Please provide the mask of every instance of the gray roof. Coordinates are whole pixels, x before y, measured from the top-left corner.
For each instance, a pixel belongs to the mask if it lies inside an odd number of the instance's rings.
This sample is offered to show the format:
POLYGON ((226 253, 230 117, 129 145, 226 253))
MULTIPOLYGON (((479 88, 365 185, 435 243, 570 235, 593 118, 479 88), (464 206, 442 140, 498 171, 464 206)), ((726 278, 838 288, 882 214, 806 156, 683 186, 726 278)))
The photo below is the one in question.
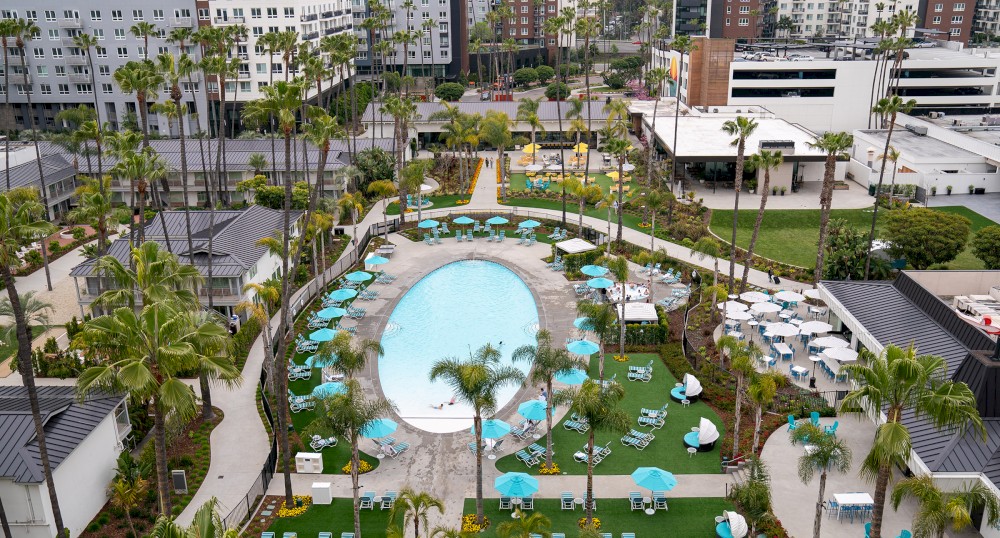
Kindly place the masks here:
MULTIPOLYGON (((218 210, 214 212, 214 223, 209 211, 190 211, 191 228, 194 250, 193 254, 194 264, 202 274, 207 276, 209 249, 208 241, 210 230, 214 230, 212 246, 213 277, 234 277, 242 274, 259 261, 268 250, 256 244, 259 239, 270 236, 276 231, 281 230, 284 224, 284 212, 257 205, 253 205, 243 210, 218 210)), ((189 263, 192 255, 188 250, 187 238, 187 224, 184 211, 176 210, 159 213, 146 227, 146 241, 157 241, 165 250, 166 242, 163 225, 164 220, 172 249, 182 263, 189 263)), ((114 241, 107 253, 127 264, 130 249, 129 239, 125 237, 114 241)), ((94 274, 96 260, 87 260, 72 269, 71 276, 89 276, 94 274)), ((300 217, 302 211, 293 211, 291 217, 293 223, 300 217)))
MULTIPOLYGON (((484 115, 489 111, 493 110, 506 113, 510 119, 515 120, 519 103, 515 101, 506 102, 457 102, 448 104, 457 107, 462 113, 484 115)), ((558 121, 560 109, 564 120, 569 120, 569 104, 564 101, 560 104, 553 101, 543 101, 539 103, 537 115, 541 121, 558 121)), ((415 103, 419 117, 416 123, 430 122, 430 116, 434 113, 445 109, 444 103, 415 103)), ((380 107, 377 103, 370 103, 363 114, 362 121, 367 122, 375 121, 392 122, 392 116, 387 114, 377 114, 380 107)), ((603 101, 592 101, 590 108, 591 119, 595 121, 604 121, 607 117, 603 101)), ((583 117, 587 119, 587 106, 583 107, 583 117)))
MULTIPOLYGON (((923 135, 919 135, 904 129, 893 130, 892 139, 892 146, 903 153, 905 158, 925 161, 938 158, 942 158, 950 160, 959 159, 963 162, 978 162, 985 160, 983 156, 935 138, 923 135)), ((864 130, 860 131, 878 142, 880 152, 888 133, 888 130, 864 130)))
MULTIPOLYGON (((68 159, 60 154, 46 154, 42 152, 42 166, 47 185, 53 184, 75 175, 75 171, 72 165, 72 157, 68 159)), ((33 160, 10 167, 10 180, 11 188, 30 186, 40 187, 37 161, 33 160)), ((6 190, 6 173, 0 173, 0 189, 6 190)))
MULTIPOLYGON (((38 386, 37 391, 50 464, 54 470, 125 398, 121 395, 116 396, 99 393, 88 395, 81 403, 73 386, 38 386)), ((0 477, 11 479, 19 483, 41 483, 44 479, 27 391, 24 387, 0 387, 0 477)))

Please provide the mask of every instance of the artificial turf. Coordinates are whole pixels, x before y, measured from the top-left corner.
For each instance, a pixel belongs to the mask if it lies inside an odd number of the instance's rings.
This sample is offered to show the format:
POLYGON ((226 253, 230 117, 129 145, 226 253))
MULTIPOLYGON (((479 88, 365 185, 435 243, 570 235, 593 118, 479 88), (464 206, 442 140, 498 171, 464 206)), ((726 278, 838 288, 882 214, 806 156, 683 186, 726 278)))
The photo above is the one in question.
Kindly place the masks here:
MULTIPOLYGON (((714 411, 701 401, 697 401, 686 407, 670 400, 669 391, 677 382, 656 354, 629 354, 630 360, 624 363, 616 362, 609 353, 605 361, 605 379, 616 374, 626 391, 622 406, 631 419, 632 427, 640 431, 652 431, 656 439, 642 451, 620 444, 621 434, 606 432, 597 432, 594 443, 602 446, 609 442, 613 453, 593 468, 596 475, 628 475, 640 466, 657 466, 676 474, 695 474, 720 473, 720 443, 711 451, 689 455, 683 443, 683 436, 699 424, 700 416, 709 419, 719 428, 720 440, 724 437, 724 425, 714 411), (639 426, 637 419, 641 408, 658 408, 670 401, 665 427, 657 430, 639 426), (643 366, 653 360, 653 377, 649 384, 627 380, 628 366, 643 366)), ((563 428, 563 421, 553 426, 553 460, 565 475, 586 475, 587 465, 574 461, 573 454, 583 448, 587 441, 587 435, 563 428)), ((504 472, 517 471, 537 474, 538 466, 529 468, 515 457, 512 449, 508 455, 495 461, 497 469, 504 472)), ((598 358, 591 361, 590 376, 597 378, 598 358)), ((544 436, 536 442, 544 446, 546 440, 544 436)))
MULTIPOLYGON (((423 209, 439 209, 443 208, 456 207, 459 200, 467 200, 472 196, 468 194, 462 195, 449 195, 427 196, 423 197, 424 202, 428 200, 433 203, 423 209)), ((399 215, 399 203, 388 205, 387 212, 388 215, 399 215)), ((381 201, 375 205, 375 211, 381 212, 382 206, 381 201)), ((416 214, 416 208, 410 214, 416 214)), ((415 204, 415 196, 414 201, 415 204)))
MULTIPOLYGON (((267 531, 274 532, 276 537, 281 537, 284 532, 296 532, 299 538, 315 538, 319 532, 331 532, 333 536, 339 538, 343 532, 354 532, 353 515, 353 499, 347 498, 335 498, 330 505, 311 505, 304 514, 294 517, 275 519, 267 531)), ((361 510, 360 520, 363 533, 366 538, 384 538, 386 534, 386 529, 389 524, 389 511, 377 509, 371 510, 361 510)))
MULTIPOLYGON (((527 175, 523 173, 511 173, 509 179, 510 185, 509 189, 513 192, 523 192, 528 190, 526 186, 527 175)), ((614 180, 605 174, 592 172, 588 176, 596 180, 597 185, 601 187, 604 193, 607 193, 615 183, 614 180)), ((550 183, 548 190, 560 190, 559 182, 554 181, 550 183)), ((545 175, 542 173, 531 179, 535 180, 544 179, 545 175)), ((576 169, 567 169, 567 175, 576 173, 576 169)), ((634 181, 626 185, 638 185, 634 181)))
MULTIPOLYGON (((669 510, 647 515, 641 511, 632 511, 627 498, 607 499, 595 494, 597 510, 594 515, 601 523, 600 532, 618 536, 625 532, 634 532, 637 538, 669 537, 674 538, 701 538, 715 535, 715 516, 722 515, 722 511, 734 509, 731 502, 723 498, 674 498, 669 500, 669 510)), ((551 522, 550 531, 563 533, 569 537, 576 537, 579 531, 578 520, 585 515, 580 506, 575 510, 562 510, 560 499, 534 499, 534 511, 544 514, 551 522)), ((509 511, 500 511, 498 499, 485 499, 484 513, 491 521, 490 529, 478 535, 486 538, 498 536, 497 530, 501 524, 512 519, 509 511)), ((475 498, 465 499, 464 513, 475 513, 475 498)))

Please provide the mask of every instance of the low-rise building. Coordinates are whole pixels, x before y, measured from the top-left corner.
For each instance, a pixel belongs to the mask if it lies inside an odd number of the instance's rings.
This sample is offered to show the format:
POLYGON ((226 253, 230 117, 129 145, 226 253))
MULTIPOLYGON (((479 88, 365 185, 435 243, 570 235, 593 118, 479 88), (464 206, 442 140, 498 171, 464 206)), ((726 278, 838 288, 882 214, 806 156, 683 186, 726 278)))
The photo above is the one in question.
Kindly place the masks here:
POLYGON ((5 160, 4 141, 0 145, 0 192, 20 187, 34 187, 40 194, 44 189, 50 220, 59 220, 70 208, 76 187, 76 171, 73 158, 62 154, 42 153, 41 164, 41 175, 39 171, 39 164, 33 144, 18 142, 9 142, 9 169, 5 160), (9 173, 9 185, 6 179, 9 173))

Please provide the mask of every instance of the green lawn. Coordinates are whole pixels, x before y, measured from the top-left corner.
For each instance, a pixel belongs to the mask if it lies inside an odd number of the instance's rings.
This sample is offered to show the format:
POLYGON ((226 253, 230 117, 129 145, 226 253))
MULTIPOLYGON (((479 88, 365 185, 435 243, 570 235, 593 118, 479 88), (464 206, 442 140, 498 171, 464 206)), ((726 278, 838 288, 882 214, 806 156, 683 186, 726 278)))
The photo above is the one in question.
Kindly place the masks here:
MULTIPOLYGON (((296 532, 300 538, 315 538, 319 532, 331 532, 334 537, 339 538, 342 532, 353 532, 353 499, 347 498, 335 498, 331 505, 313 505, 302 515, 289 518, 277 518, 267 531, 275 532, 276 537, 281 537, 285 531, 296 532)), ((361 527, 365 538, 384 538, 386 534, 385 530, 389 523, 389 511, 376 510, 361 510, 361 527)))
MULTIPOLYGON (((562 200, 556 200, 529 198, 520 198, 518 199, 509 199, 506 205, 522 207, 548 209, 562 211, 562 200)), ((568 226, 573 230, 577 229, 579 202, 568 196, 566 205, 568 226)), ((585 209, 584 215, 606 221, 608 216, 606 208, 595 208, 591 206, 585 209)), ((625 213, 623 217, 623 226, 643 231, 640 227, 641 217, 625 213)), ((611 214, 613 233, 617 225, 617 217, 613 210, 611 214)), ((606 225, 597 227, 606 232, 606 225)))
MULTIPOLYGON (((424 208, 426 209, 436 209, 453 207, 457 206, 457 201, 470 198, 471 195, 466 194, 464 195, 444 195, 423 197, 423 200, 430 200, 433 204, 424 208)), ((387 209, 387 215, 399 215, 399 203, 396 204, 390 204, 387 209)), ((374 211, 382 211, 381 202, 374 207, 374 211)), ((417 214, 415 208, 411 214, 417 214)))
MULTIPOLYGON (((715 535, 715 516, 722 515, 723 510, 734 510, 732 503, 723 498, 678 498, 669 500, 669 511, 659 511, 652 515, 647 515, 643 512, 631 510, 629 501, 623 498, 611 499, 602 498, 596 491, 597 509, 594 515, 601 521, 600 532, 610 533, 616 538, 623 532, 634 532, 637 538, 650 538, 664 536, 675 538, 702 538, 715 535)), ((582 509, 561 511, 561 501, 557 499, 535 499, 534 510, 549 518, 552 532, 561 532, 571 538, 579 533, 578 520, 585 515, 582 509)), ((498 510, 498 499, 485 499, 484 513, 491 520, 491 528, 479 535, 485 538, 496 537, 499 525, 511 520, 510 512, 498 510)), ((475 513, 475 498, 465 500, 464 513, 475 513)), ((680 478, 678 488, 683 488, 683 478, 680 478)), ((574 493, 581 495, 581 491, 574 493)))
MULTIPOLYGON (((512 173, 510 176, 510 191, 515 192, 523 192, 527 190, 526 185, 527 175, 523 173, 512 173)), ((597 183, 606 194, 614 183, 611 178, 604 174, 592 172, 588 176, 595 178, 597 183)), ((560 190, 560 184, 555 181, 550 184, 549 190, 560 190)), ((577 171, 575 169, 571 170, 567 168, 567 174, 577 171)), ((532 179, 540 179, 544 175, 539 175, 532 179)), ((637 185, 634 180, 628 185, 637 185)))
MULTIPOLYGON (((971 221, 971 232, 974 234, 981 229, 988 226, 996 225, 997 223, 976 212, 969 209, 963 206, 945 206, 943 207, 934 207, 935 210, 956 214, 966 217, 971 221)), ((951 262, 947 264, 950 269, 981 270, 986 269, 982 261, 975 257, 969 245, 951 262)))
MULTIPOLYGON (((683 435, 699 424, 699 417, 706 417, 718 426, 721 440, 724 435, 724 426, 719 418, 705 403, 698 401, 684 409, 679 403, 670 401, 669 390, 674 387, 676 380, 655 354, 630 354, 630 361, 623 363, 615 362, 610 354, 605 361, 605 378, 618 374, 616 379, 622 383, 626 394, 622 406, 631 418, 633 427, 641 431, 650 431, 649 427, 639 427, 637 420, 641 408, 658 408, 669 401, 668 416, 664 428, 652 431, 657 438, 642 451, 620 444, 621 435, 602 432, 597 433, 595 442, 601 445, 611 442, 612 454, 595 467, 595 474, 626 475, 641 466, 658 466, 676 474, 720 473, 719 444, 713 451, 700 453, 690 457, 683 444, 683 435), (644 366, 653 359, 653 380, 648 383, 627 381, 627 366, 644 366)), ((577 475, 586 474, 587 465, 574 461, 573 453, 582 449, 586 443, 588 436, 564 428, 561 422, 553 427, 554 460, 564 474, 577 475)), ((530 469, 516 459, 511 450, 511 454, 497 460, 496 467, 501 471, 537 472, 537 467, 530 469)), ((597 357, 592 360, 590 371, 593 378, 597 376, 597 357)), ((536 442, 544 446, 545 436, 536 442)))

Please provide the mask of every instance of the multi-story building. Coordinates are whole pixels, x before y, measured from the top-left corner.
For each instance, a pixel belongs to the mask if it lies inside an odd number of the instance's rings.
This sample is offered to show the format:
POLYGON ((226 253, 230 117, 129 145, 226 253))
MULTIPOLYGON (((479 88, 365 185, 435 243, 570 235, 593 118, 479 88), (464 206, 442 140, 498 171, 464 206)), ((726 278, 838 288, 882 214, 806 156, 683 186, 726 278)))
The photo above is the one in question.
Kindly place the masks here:
MULTIPOLYGON (((779 19, 786 17, 791 20, 792 26, 786 37, 783 32, 779 37, 805 38, 816 37, 874 37, 871 28, 873 23, 890 18, 899 10, 918 10, 918 0, 904 0, 888 3, 873 3, 868 0, 851 0, 840 2, 833 0, 780 0, 777 5, 777 15, 779 19)), ((920 16, 920 24, 924 25, 924 18, 920 16)))
POLYGON ((940 33, 934 35, 944 39, 968 43, 972 35, 973 21, 976 10, 976 0, 919 0, 918 13, 921 28, 940 33))
POLYGON ((973 32, 980 33, 991 36, 1000 34, 1000 0, 979 0, 973 4, 968 4, 975 8, 973 10, 974 15, 973 20, 973 32))
POLYGON ((674 27, 676 33, 691 35, 702 35, 714 38, 725 38, 749 40, 774 36, 776 20, 773 10, 776 0, 679 0, 674 11, 674 27))

